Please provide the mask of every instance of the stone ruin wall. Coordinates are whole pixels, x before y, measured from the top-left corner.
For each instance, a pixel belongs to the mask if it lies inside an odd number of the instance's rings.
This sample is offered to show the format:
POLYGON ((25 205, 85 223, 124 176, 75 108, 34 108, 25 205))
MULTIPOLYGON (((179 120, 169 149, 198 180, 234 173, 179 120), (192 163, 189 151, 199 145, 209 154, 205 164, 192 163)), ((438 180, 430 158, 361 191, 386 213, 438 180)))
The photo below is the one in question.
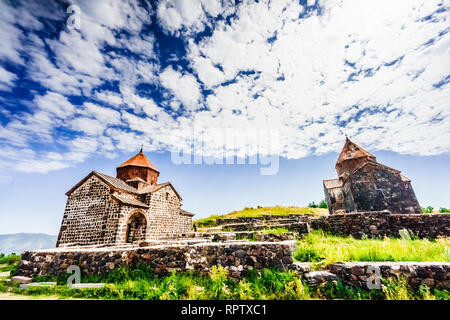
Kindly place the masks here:
POLYGON ((256 217, 244 217, 229 219, 217 219, 215 224, 224 226, 229 225, 233 231, 247 231, 265 229, 265 223, 289 221, 289 225, 281 226, 299 234, 308 233, 311 229, 320 229, 335 234, 343 236, 352 236, 358 238, 365 236, 372 237, 381 237, 385 236, 394 237, 399 237, 399 231, 406 228, 411 234, 421 238, 435 238, 441 236, 450 237, 450 214, 445 213, 439 214, 393 214, 388 211, 371 211, 369 212, 358 212, 339 214, 333 214, 328 216, 317 218, 311 215, 268 216, 256 217))
POLYGON ((271 222, 277 220, 292 220, 292 222, 306 222, 314 215, 310 214, 291 214, 289 215, 265 215, 258 217, 244 217, 225 219, 217 219, 215 223, 218 226, 228 224, 254 223, 262 224, 265 222, 271 222))
POLYGON ((82 245, 113 244, 116 240, 116 236, 119 220, 122 214, 122 209, 118 202, 112 199, 110 195, 110 188, 94 175, 86 181, 69 195, 66 206, 60 231, 58 237, 57 246, 82 245))
POLYGON ((148 223, 148 238, 155 239, 161 239, 181 236, 192 231, 192 218, 193 217, 181 214, 181 201, 174 191, 170 186, 166 186, 151 194, 147 194, 143 202, 149 205, 150 209, 147 209, 149 222, 148 223))
POLYGON ((392 214, 386 211, 377 211, 375 212, 359 212, 343 214, 336 214, 317 219, 311 220, 311 227, 314 229, 320 229, 335 234, 345 236, 352 236, 356 238, 360 238, 364 236, 373 237, 381 237, 385 236, 394 237, 399 237, 399 230, 406 229, 412 234, 421 238, 435 238, 439 236, 450 237, 450 214, 443 213, 441 214, 392 214))
POLYGON ((229 271, 231 276, 237 278, 241 277, 246 270, 253 269, 259 270, 265 268, 288 269, 293 263, 292 254, 296 244, 295 240, 282 242, 254 242, 232 243, 209 243, 186 245, 159 246, 129 249, 83 249, 79 248, 59 250, 60 249, 32 251, 24 252, 20 261, 16 275, 33 277, 39 275, 53 275, 65 272, 70 265, 77 265, 86 274, 101 274, 113 270, 119 266, 126 265, 133 267, 141 263, 149 265, 155 274, 165 274, 172 271, 180 272, 194 270, 201 272, 209 272, 212 266, 222 266, 229 271))
POLYGON ((295 247, 295 241, 279 242, 216 243, 174 246, 160 246, 131 249, 87 249, 83 250, 69 249, 62 251, 53 250, 24 252, 15 275, 34 277, 38 275, 56 275, 65 273, 70 265, 78 265, 84 274, 95 275, 106 273, 119 267, 126 265, 134 267, 141 263, 148 264, 156 275, 163 275, 174 271, 178 272, 195 271, 202 273, 208 273, 213 266, 222 266, 229 271, 229 276, 240 279, 251 269, 260 270, 264 268, 273 268, 281 270, 294 270, 300 278, 310 285, 315 286, 338 280, 347 285, 367 289, 367 281, 371 276, 374 268, 379 269, 379 276, 384 279, 394 279, 400 276, 406 277, 407 281, 414 289, 418 289, 422 284, 432 289, 450 289, 450 263, 440 262, 348 262, 331 264, 326 271, 312 271, 308 263, 293 262, 292 253, 295 247))
POLYGON ((330 214, 334 214, 338 211, 344 210, 345 212, 344 203, 344 198, 343 189, 342 187, 338 187, 327 189, 324 184, 323 188, 325 196, 325 200, 327 204, 328 208, 330 214))
MULTIPOLYGON (((345 263, 335 263, 329 266, 329 271, 335 275, 337 279, 346 284, 355 287, 367 289, 367 281, 372 275, 374 268, 379 269, 379 276, 384 279, 392 278, 395 279, 400 276, 406 277, 409 285, 416 290, 422 285, 426 285, 429 289, 450 289, 450 263, 440 262, 347 262, 345 263)), ((372 283, 375 282, 373 278, 368 280, 372 283)))

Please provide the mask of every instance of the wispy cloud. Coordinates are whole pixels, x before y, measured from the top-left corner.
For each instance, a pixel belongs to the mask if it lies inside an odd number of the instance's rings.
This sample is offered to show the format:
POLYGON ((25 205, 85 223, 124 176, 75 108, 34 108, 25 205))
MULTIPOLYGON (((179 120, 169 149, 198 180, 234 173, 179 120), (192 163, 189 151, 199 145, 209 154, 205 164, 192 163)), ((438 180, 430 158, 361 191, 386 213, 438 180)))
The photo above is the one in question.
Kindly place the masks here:
MULTIPOLYGON (((228 1, 208 1, 170 0, 156 2, 112 1, 73 1, 65 3, 42 1, 0 2, 0 9, 0 116, 0 162, 5 170, 45 172, 70 166, 95 154, 113 157, 117 152, 134 151, 143 141, 149 150, 173 150, 195 142, 190 140, 193 127, 200 128, 204 134, 212 136, 222 129, 272 128, 280 133, 279 152, 286 157, 297 158, 339 150, 344 132, 372 150, 384 149, 407 154, 430 155, 448 153, 450 149, 449 65, 450 47, 449 27, 450 9, 448 1, 433 0, 365 1, 307 1, 303 6, 297 1, 245 1, 235 6, 228 1), (71 2, 81 9, 80 29, 66 28, 67 7, 71 2)), ((202 146, 204 155, 215 154, 224 146, 213 141, 202 146)), ((246 147, 244 136, 241 145, 237 144, 236 155, 246 147)))

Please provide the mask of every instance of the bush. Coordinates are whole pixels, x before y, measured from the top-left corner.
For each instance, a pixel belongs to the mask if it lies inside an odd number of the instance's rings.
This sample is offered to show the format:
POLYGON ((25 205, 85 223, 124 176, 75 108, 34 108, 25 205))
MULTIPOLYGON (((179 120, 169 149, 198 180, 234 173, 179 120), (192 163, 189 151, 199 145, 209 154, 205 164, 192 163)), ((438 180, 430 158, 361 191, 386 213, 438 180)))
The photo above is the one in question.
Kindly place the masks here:
POLYGON ((441 207, 439 210, 440 213, 450 213, 450 209, 445 208, 441 207))
POLYGON ((325 200, 322 200, 319 205, 319 208, 326 208, 324 209, 328 208, 327 204, 325 200))
POLYGON ((422 212, 425 213, 432 213, 434 209, 432 206, 427 206, 429 207, 424 208, 426 207, 422 207, 422 212))
POLYGON ((313 201, 314 202, 309 203, 308 206, 310 208, 317 208, 320 206, 317 204, 313 201))
POLYGON ((8 254, 10 255, 4 255, 3 252, 0 256, 0 264, 4 264, 11 265, 16 263, 20 261, 21 259, 21 255, 17 255, 14 253, 8 254))

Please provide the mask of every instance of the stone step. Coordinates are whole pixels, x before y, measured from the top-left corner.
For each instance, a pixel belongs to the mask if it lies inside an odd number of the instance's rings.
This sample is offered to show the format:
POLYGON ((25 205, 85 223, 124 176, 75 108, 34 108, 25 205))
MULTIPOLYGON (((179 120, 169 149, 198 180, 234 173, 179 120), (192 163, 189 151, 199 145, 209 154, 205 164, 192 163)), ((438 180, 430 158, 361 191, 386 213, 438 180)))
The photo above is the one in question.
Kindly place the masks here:
POLYGON ((107 285, 104 283, 80 283, 78 284, 72 284, 72 287, 76 289, 88 289, 97 288, 101 288, 107 285))
POLYGON ((336 283, 338 279, 337 275, 333 273, 326 271, 313 271, 308 273, 304 274, 304 279, 309 285, 314 287, 315 286, 322 285, 328 283, 336 283))
POLYGON ((216 225, 221 225, 233 223, 240 223, 238 224, 247 223, 254 223, 269 222, 283 220, 291 220, 297 222, 307 222, 314 217, 312 214, 295 214, 293 215, 267 215, 256 217, 243 217, 239 218, 221 219, 216 219, 216 225))
POLYGON ((11 281, 12 283, 27 284, 32 282, 32 278, 24 276, 13 276, 11 279, 11 281))
POLYGON ((57 283, 55 282, 31 282, 33 283, 21 284, 20 287, 22 289, 26 289, 30 287, 53 287, 57 285, 57 283))

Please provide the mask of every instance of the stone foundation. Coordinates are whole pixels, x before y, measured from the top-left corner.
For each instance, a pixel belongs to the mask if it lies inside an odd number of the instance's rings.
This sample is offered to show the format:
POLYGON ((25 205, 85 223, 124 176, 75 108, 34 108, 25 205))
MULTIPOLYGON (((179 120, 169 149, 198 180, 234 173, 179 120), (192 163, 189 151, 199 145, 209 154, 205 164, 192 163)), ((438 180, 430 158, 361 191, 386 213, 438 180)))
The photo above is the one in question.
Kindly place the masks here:
POLYGON ((24 252, 16 274, 21 276, 52 275, 65 272, 70 265, 78 265, 84 273, 90 275, 106 273, 122 265, 128 265, 133 267, 141 263, 149 265, 155 274, 165 274, 172 271, 181 272, 191 270, 202 272, 209 272, 212 266, 222 266, 227 269, 232 277, 239 278, 249 269, 277 268, 281 270, 287 269, 293 264, 292 254, 296 244, 296 241, 282 241, 280 242, 250 242, 228 243, 206 243, 182 245, 165 245, 137 248, 93 248, 89 249, 75 248, 71 249, 66 248, 47 250, 41 250, 24 252))

